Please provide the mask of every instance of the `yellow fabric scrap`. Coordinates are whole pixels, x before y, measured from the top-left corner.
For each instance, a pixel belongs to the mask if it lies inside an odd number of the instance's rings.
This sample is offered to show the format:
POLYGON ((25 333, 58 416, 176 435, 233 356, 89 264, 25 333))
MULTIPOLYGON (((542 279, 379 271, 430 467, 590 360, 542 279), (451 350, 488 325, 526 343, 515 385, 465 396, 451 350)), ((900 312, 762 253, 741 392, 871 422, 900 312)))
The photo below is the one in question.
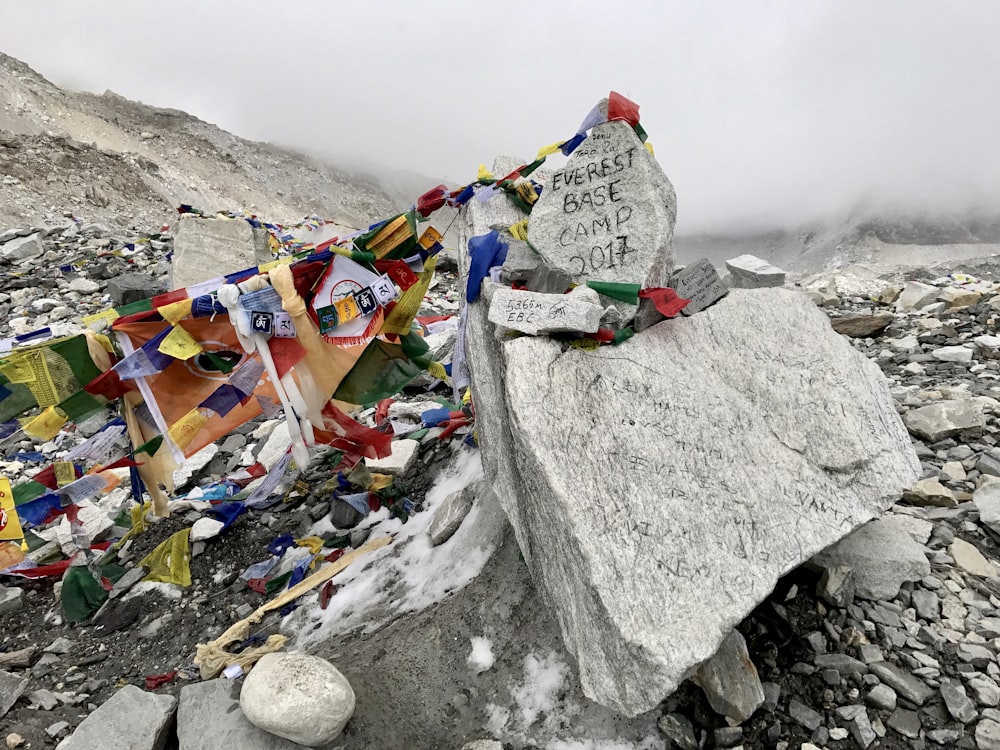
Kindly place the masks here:
POLYGON ((653 147, 651 143, 652 142, 646 141, 644 144, 645 149, 651 154, 649 155, 655 155, 653 147))
POLYGON ((570 342, 570 345, 574 348, 587 351, 592 351, 598 349, 600 346, 600 342, 594 339, 581 338, 570 342))
POLYGON ((519 184, 515 187, 515 191, 522 200, 530 206, 534 204, 538 199, 538 193, 536 192, 534 187, 530 182, 524 181, 519 184))
POLYGON ((158 351, 180 360, 187 360, 201 353, 204 349, 181 325, 174 325, 170 332, 161 342, 158 347, 158 351))
POLYGON ((536 157, 536 161, 554 153, 560 150, 565 141, 564 139, 563 141, 559 141, 543 147, 539 150, 536 157))
POLYGON ((197 407, 182 417, 168 429, 168 435, 173 442, 183 451, 192 441, 205 424, 207 423, 208 419, 197 407))
POLYGON ((105 323, 109 325, 115 321, 119 316, 116 310, 112 309, 83 317, 82 321, 85 326, 89 328, 93 326, 96 323, 105 323))
POLYGON ((321 537, 314 536, 307 537, 298 539, 294 539, 294 543, 298 546, 308 548, 312 555, 317 555, 323 548, 324 541, 321 537))
POLYGON ((190 298, 187 298, 182 300, 158 307, 157 312, 172 325, 176 325, 181 320, 187 317, 191 314, 192 305, 194 300, 190 298))
POLYGON ((191 555, 189 540, 191 528, 187 527, 175 533, 159 545, 146 557, 138 564, 150 571, 142 581, 178 584, 186 587, 191 585, 190 561, 191 555))
POLYGON ((481 181, 484 180, 490 180, 495 179, 493 175, 485 166, 485 164, 480 164, 478 169, 477 176, 477 180, 481 181))
POLYGON ((368 485, 367 490, 375 492, 389 487, 393 484, 394 478, 392 475, 377 473, 372 473, 370 482, 368 485))
POLYGON ((24 425, 23 429, 26 434, 39 440, 48 441, 56 436, 67 421, 67 416, 54 406, 49 406, 37 416, 24 425))
POLYGON ((62 487, 76 480, 74 464, 70 461, 58 461, 53 464, 54 474, 57 485, 57 487, 62 487))
POLYGON ((409 332, 414 319, 423 301, 424 296, 432 279, 438 256, 432 256, 424 262, 424 271, 418 274, 418 281, 405 291, 399 299, 391 312, 386 318, 380 333, 390 333, 400 335, 405 335, 409 332))
POLYGON ((350 296, 337 301, 334 304, 337 315, 338 324, 343 324, 358 317, 360 311, 354 297, 350 296))
POLYGON ((525 219, 510 226, 509 230, 514 239, 521 241, 526 241, 528 237, 527 230, 528 232, 528 219, 525 219))
POLYGON ((266 273, 278 267, 278 266, 290 264, 295 258, 289 255, 288 257, 276 259, 258 266, 258 273, 266 273))
POLYGON ((437 361, 432 361, 426 368, 429 374, 446 383, 450 383, 450 379, 442 363, 437 361))
POLYGON ((275 652, 284 647, 288 637, 278 634, 273 634, 260 646, 245 650, 237 654, 232 654, 219 647, 212 644, 197 644, 194 662, 200 669, 200 675, 203 680, 213 679, 222 673, 224 669, 233 664, 238 664, 244 672, 248 671, 263 655, 275 652))

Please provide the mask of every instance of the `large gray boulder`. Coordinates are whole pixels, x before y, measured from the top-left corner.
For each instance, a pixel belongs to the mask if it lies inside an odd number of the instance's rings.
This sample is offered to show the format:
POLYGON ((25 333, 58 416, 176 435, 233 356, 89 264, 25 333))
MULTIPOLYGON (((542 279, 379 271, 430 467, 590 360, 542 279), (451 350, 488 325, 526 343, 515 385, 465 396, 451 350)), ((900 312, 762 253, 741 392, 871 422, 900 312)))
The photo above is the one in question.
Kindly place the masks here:
POLYGON ((64 750, 162 750, 170 738, 177 701, 173 696, 150 693, 132 685, 126 685, 119 690, 79 725, 71 737, 60 747, 64 750))
POLYGON ((329 662, 318 657, 299 653, 271 653, 263 656, 244 681, 240 696, 240 706, 246 718, 256 726, 270 733, 309 747, 316 747, 328 744, 340 734, 355 710, 355 695, 348 680, 329 662))
POLYGON ((510 519, 534 579, 556 613, 567 649, 575 656, 586 696, 630 716, 654 708, 718 648, 733 627, 770 593, 778 578, 886 509, 918 477, 919 465, 880 370, 831 329, 828 318, 802 294, 780 289, 736 290, 701 313, 660 323, 618 346, 589 351, 565 348, 551 339, 526 337, 497 342, 483 302, 468 306, 466 340, 485 468, 510 519))
POLYGON ((676 213, 676 197, 672 185, 655 159, 645 148, 630 126, 619 120, 597 126, 572 154, 563 169, 555 172, 532 210, 528 232, 529 240, 548 263, 567 272, 577 284, 592 280, 632 283, 655 287, 667 286, 674 265, 673 230, 676 213))
POLYGON ((225 748, 244 750, 301 750, 303 746, 272 734, 252 724, 244 715, 239 702, 239 686, 223 678, 184 686, 181 690, 177 713, 177 734, 179 750, 218 750, 225 748))
POLYGON ((266 230, 252 227, 244 218, 204 218, 188 214, 181 217, 175 228, 171 274, 171 288, 175 290, 258 265, 271 260, 266 230))

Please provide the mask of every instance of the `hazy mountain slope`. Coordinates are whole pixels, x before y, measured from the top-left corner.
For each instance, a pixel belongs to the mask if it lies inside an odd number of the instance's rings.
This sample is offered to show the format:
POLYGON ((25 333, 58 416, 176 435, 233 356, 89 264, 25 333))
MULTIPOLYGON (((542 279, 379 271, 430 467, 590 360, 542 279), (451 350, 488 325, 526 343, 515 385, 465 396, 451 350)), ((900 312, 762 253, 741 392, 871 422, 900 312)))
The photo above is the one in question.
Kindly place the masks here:
POLYGON ((379 181, 273 145, 245 140, 183 112, 146 106, 109 92, 99 95, 63 91, 19 61, 0 53, 0 227, 34 223, 68 210, 92 220, 151 226, 173 219, 175 206, 185 202, 210 210, 237 208, 260 213, 274 221, 292 221, 314 213, 350 226, 363 226, 402 207, 399 196, 384 189, 379 181))

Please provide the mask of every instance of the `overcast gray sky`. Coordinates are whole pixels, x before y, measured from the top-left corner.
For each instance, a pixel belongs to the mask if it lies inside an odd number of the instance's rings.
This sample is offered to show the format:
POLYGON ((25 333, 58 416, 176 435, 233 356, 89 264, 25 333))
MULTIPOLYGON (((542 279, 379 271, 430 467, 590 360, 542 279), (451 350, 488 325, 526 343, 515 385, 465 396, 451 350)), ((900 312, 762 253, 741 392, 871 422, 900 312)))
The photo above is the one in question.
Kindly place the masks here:
POLYGON ((790 223, 875 200, 916 208, 949 210, 976 202, 991 209, 1000 197, 1000 4, 994 0, 935 2, 927 0, 746 0, 522 2, 375 0, 356 2, 261 0, 140 2, 136 0, 0 0, 0 50, 19 58, 60 85, 100 92, 107 89, 150 104, 180 108, 243 136, 309 149, 349 153, 456 182, 468 181, 499 152, 531 159, 539 147, 571 135, 591 106, 612 88, 636 101, 660 163, 677 188, 680 226, 690 231, 736 225, 790 223))

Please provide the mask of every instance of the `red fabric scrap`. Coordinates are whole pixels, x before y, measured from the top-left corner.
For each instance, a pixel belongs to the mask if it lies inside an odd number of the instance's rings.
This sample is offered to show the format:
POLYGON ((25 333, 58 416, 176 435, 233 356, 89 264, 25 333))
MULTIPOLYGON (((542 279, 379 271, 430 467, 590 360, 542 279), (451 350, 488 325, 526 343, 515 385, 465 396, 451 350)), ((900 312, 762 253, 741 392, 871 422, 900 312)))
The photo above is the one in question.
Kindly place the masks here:
POLYGON ((644 289, 640 291, 638 297, 646 299, 651 299, 657 310, 667 318, 672 318, 676 316, 689 304, 690 300, 679 297, 674 289, 667 287, 662 288, 656 288, 644 289))
POLYGON ((248 587, 255 592, 266 595, 266 588, 267 578, 253 578, 248 581, 248 587))
POLYGON ((634 127, 639 123, 639 107, 638 105, 615 91, 611 91, 609 95, 608 104, 608 120, 624 120, 634 127))
POLYGON ((186 299, 188 295, 186 288, 179 288, 151 298, 151 304, 154 309, 186 299))
MULTIPOLYGON (((337 588, 332 580, 328 580, 322 587, 320 593, 320 606, 322 610, 326 610, 331 599, 337 588)), ((342 553, 343 549, 336 551, 342 553)), ((329 556, 325 559, 329 560, 329 556)))
POLYGON ((388 274, 391 280, 404 291, 408 289, 418 281, 418 277, 412 270, 404 260, 377 260, 374 265, 379 272, 388 274))
POLYGON ((374 421, 376 425, 380 424, 385 421, 388 415, 389 408, 395 400, 393 398, 389 397, 378 402, 374 416, 374 421))
POLYGON ((381 503, 381 499, 376 493, 370 492, 368 496, 368 506, 372 512, 376 512, 381 509, 382 505, 381 503))
POLYGON ((110 401, 116 400, 129 391, 137 390, 137 386, 133 380, 123 381, 115 370, 111 369, 103 373, 84 386, 83 390, 92 395, 103 397, 110 401))
POLYGON ((425 218, 443 206, 447 197, 447 187, 441 183, 425 193, 418 198, 416 208, 418 212, 425 218))
POLYGON ((461 418, 453 418, 439 425, 445 427, 438 437, 438 440, 443 440, 449 437, 459 428, 469 424, 469 419, 462 414, 461 418))
POLYGON ((327 403, 322 412, 324 422, 322 428, 314 427, 314 436, 317 444, 326 444, 346 452, 359 453, 366 458, 375 459, 387 457, 391 452, 392 434, 369 428, 359 423, 331 403, 327 403))
POLYGON ((327 562, 334 562, 346 553, 346 548, 336 548, 323 558, 327 562))
POLYGON ((147 676, 145 678, 145 686, 147 690, 152 690, 171 682, 176 678, 178 673, 176 670, 172 670, 172 671, 157 675, 147 676))
POLYGON ((609 343, 614 340, 615 334, 612 330, 605 328, 599 328, 598 331, 584 335, 585 338, 589 338, 604 343, 609 343))

